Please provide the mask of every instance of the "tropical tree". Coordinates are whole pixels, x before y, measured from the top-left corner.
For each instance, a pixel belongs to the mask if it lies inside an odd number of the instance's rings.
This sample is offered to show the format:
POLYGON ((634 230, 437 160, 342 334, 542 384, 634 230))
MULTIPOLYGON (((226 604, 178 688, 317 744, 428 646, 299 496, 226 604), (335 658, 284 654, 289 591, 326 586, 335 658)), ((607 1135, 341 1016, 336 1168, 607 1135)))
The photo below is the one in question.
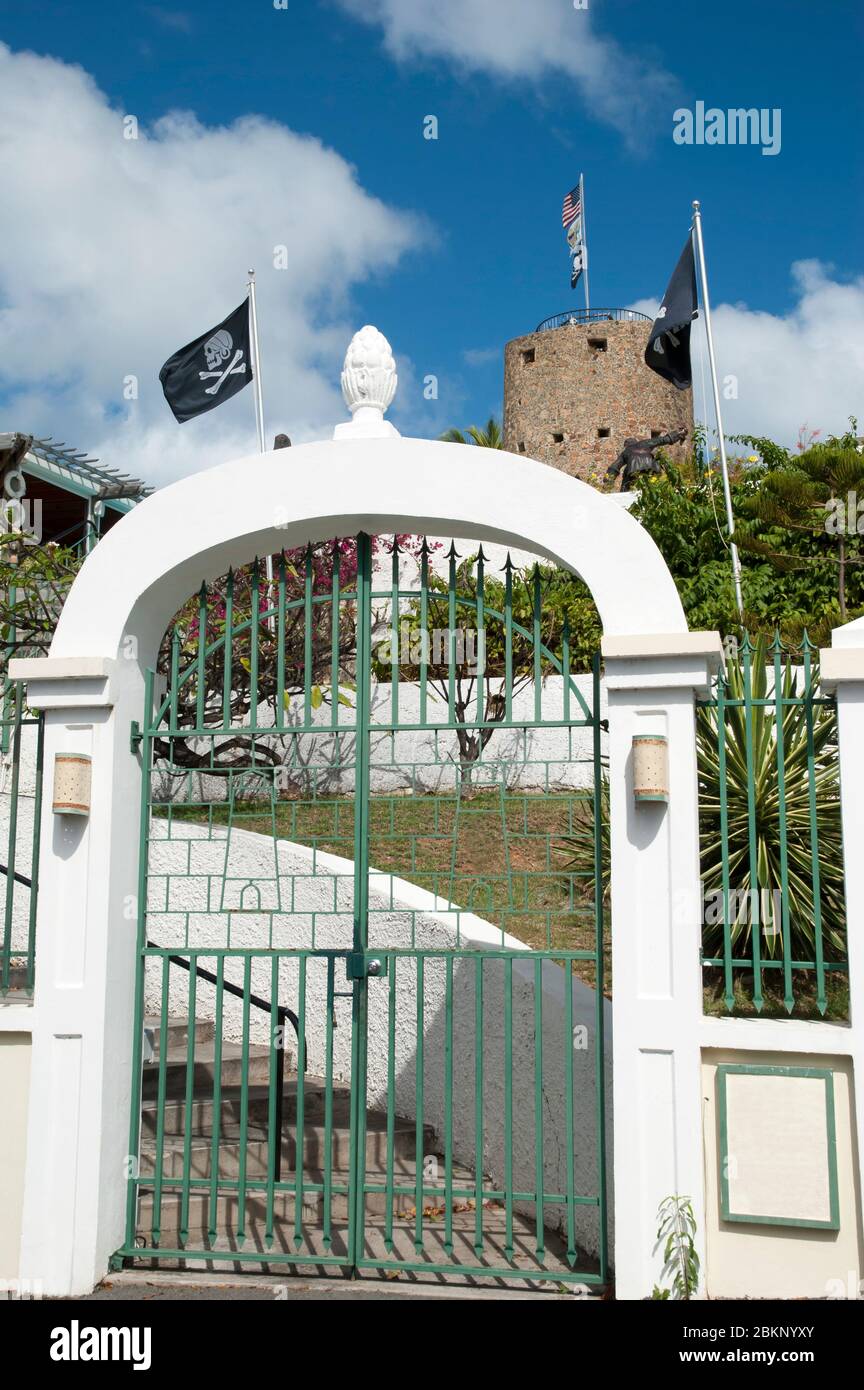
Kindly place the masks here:
POLYGON ((33 544, 32 539, 23 533, 5 531, 0 538, 0 676, 5 677, 6 662, 12 657, 38 656, 47 653, 65 600, 82 562, 73 550, 54 544, 33 544))
MULTIPOLYGON (((753 453, 730 462, 731 491, 737 542, 746 556, 743 579, 746 629, 754 635, 762 631, 770 637, 778 626, 785 641, 798 644, 805 629, 817 645, 830 641, 830 632, 841 620, 839 581, 840 537, 825 528, 825 523, 849 531, 840 511, 849 512, 848 494, 838 490, 833 506, 822 503, 795 529, 777 524, 777 513, 753 504, 758 493, 785 486, 782 479, 799 471, 803 459, 825 445, 808 447, 800 458, 769 440, 754 436, 738 436, 736 442, 749 446, 753 453)), ((714 629, 740 636, 741 627, 732 584, 722 491, 716 465, 695 455, 692 463, 669 469, 667 477, 637 480, 633 514, 652 535, 673 575, 691 629, 714 629)), ((864 608, 864 564, 860 563, 861 539, 845 535, 845 612, 847 618, 864 608)), ((861 459, 853 433, 839 442, 861 459)))
MULTIPOLYGON (((271 616, 277 600, 259 561, 230 572, 188 599, 163 637, 157 668, 170 682, 172 671, 195 670, 176 690, 171 740, 155 740, 155 752, 185 769, 245 767, 249 761, 275 767, 283 760, 278 740, 259 739, 237 732, 229 739, 203 740, 191 731, 200 728, 198 678, 200 645, 203 639, 204 727, 216 732, 225 725, 226 635, 230 612, 231 648, 229 726, 240 731, 257 708, 269 710, 275 725, 284 726, 287 707, 306 690, 308 659, 313 709, 334 701, 349 702, 356 677, 356 601, 342 598, 336 615, 330 598, 337 570, 341 595, 357 590, 358 554, 355 536, 284 552, 273 561, 276 586, 284 589, 284 643, 278 641, 279 626, 271 616), (338 646, 338 682, 334 684, 333 649, 338 646), (256 648, 253 682, 252 642, 256 648), (334 644, 333 619, 338 628, 334 644)), ((401 552, 414 553, 422 543, 418 537, 400 535, 395 538, 401 552)), ((391 551, 392 538, 372 537, 372 556, 391 551)))
POLYGON ((472 443, 480 447, 503 449, 503 439, 500 426, 494 417, 490 417, 484 428, 471 425, 467 432, 467 436, 457 428, 452 428, 441 436, 442 441, 460 444, 472 443))
POLYGON ((824 568, 836 576, 840 622, 848 621, 847 575, 849 566, 864 564, 857 525, 859 492, 864 500, 864 459, 855 433, 858 424, 852 420, 852 433, 812 445, 786 467, 774 467, 765 473, 756 492, 745 502, 744 513, 764 526, 781 532, 780 537, 743 534, 740 542, 742 550, 767 558, 777 569, 786 572, 824 568), (789 545, 790 533, 813 541, 809 554, 796 553, 789 545))
MULTIPOLYGON (((601 638, 600 618, 588 588, 575 575, 554 566, 538 564, 527 570, 514 568, 508 560, 504 578, 488 572, 482 550, 456 563, 455 550, 451 551, 451 571, 445 578, 430 571, 425 606, 418 595, 400 613, 399 679, 416 682, 425 676, 427 690, 434 701, 452 705, 460 767, 466 784, 495 732, 494 726, 505 718, 508 678, 513 697, 535 680, 539 668, 541 682, 556 673, 565 636, 571 674, 588 672, 601 638), (456 633, 450 634, 450 585, 456 594, 456 633), (484 609, 482 647, 476 628, 480 592, 484 609), (541 650, 535 663, 534 623, 539 620, 541 650), (507 626, 508 590, 510 617, 510 665, 507 660, 507 626), (420 653, 425 651, 426 661, 420 665, 420 653), (481 557, 483 561, 482 586, 480 579, 481 557), (425 633, 421 619, 425 610, 425 633)), ((375 653, 375 675, 384 682, 391 678, 389 643, 384 642, 375 653)))
POLYGON ((332 689, 332 604, 319 599, 330 594, 337 565, 342 590, 356 586, 357 544, 353 538, 290 551, 274 559, 275 583, 285 591, 284 643, 279 644, 278 626, 270 614, 277 603, 260 561, 230 571, 187 600, 165 633, 159 651, 157 670, 170 684, 175 671, 181 676, 172 692, 172 738, 155 738, 154 752, 177 768, 219 770, 252 765, 277 766, 283 760, 278 740, 257 738, 240 732, 256 712, 268 710, 274 724, 283 726, 287 712, 277 704, 282 699, 287 707, 306 687, 306 653, 311 657, 311 701, 315 707, 337 698, 354 683, 356 650, 356 616, 353 603, 338 604, 339 689, 332 689), (200 737, 199 673, 203 673, 203 727, 216 733, 227 724, 236 731, 229 739, 200 737), (225 692, 229 621, 230 625, 230 688, 227 712, 225 692), (307 647, 307 606, 312 626, 307 647), (308 585, 313 601, 310 607, 304 601, 308 585), (254 677, 252 655, 255 646, 254 677))

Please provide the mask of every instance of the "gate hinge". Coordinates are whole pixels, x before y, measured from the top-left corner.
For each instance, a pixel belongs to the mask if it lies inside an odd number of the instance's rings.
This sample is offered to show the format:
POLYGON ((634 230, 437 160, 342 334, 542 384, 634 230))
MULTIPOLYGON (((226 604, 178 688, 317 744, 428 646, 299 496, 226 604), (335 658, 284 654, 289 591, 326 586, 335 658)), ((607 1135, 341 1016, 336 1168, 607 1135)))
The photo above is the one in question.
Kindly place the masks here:
POLYGON ((131 720, 130 743, 130 751, 134 754, 143 740, 143 734, 138 720, 131 720))

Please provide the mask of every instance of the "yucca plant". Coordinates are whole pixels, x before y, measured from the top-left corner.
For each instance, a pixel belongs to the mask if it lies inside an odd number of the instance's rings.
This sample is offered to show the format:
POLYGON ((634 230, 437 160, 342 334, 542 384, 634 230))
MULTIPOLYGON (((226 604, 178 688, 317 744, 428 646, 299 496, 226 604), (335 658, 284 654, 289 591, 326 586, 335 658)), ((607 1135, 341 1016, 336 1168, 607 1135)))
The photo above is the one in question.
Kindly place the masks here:
MULTIPOLYGON (((783 660, 778 637, 771 648, 763 635, 752 647, 748 639, 738 660, 728 662, 722 691, 725 750, 728 880, 733 897, 729 935, 734 955, 751 949, 751 927, 757 916, 761 924, 760 955, 769 959, 783 954, 782 853, 784 830, 787 858, 787 902, 792 958, 813 959, 815 946, 811 787, 808 753, 812 728, 812 780, 823 942, 826 958, 837 958, 845 953, 845 914, 839 780, 835 719, 825 706, 802 698, 801 681, 791 663, 783 660), (749 685, 755 854, 751 863, 747 743, 747 712, 744 702, 749 685), (774 696, 780 678, 785 815, 781 813, 780 778, 778 774, 778 722, 774 696)), ((698 707, 697 736, 700 818, 701 874, 706 901, 721 904, 703 928, 703 950, 708 957, 724 953, 720 748, 717 703, 698 707)), ((814 684, 816 677, 808 643, 804 648, 814 684)))
MULTIPOLYGON (((782 820, 785 824, 789 921, 792 959, 813 959, 815 946, 813 867, 811 832, 808 711, 812 735, 812 773, 824 957, 829 960, 845 957, 845 915, 839 779, 834 715, 824 705, 803 700, 801 675, 783 659, 778 639, 772 648, 763 636, 753 646, 746 641, 741 658, 728 661, 722 694, 725 737, 725 774, 731 946, 736 957, 752 950, 751 928, 759 913, 761 957, 769 960, 783 955, 782 866, 782 820), (751 882, 746 710, 743 703, 748 681, 752 701, 750 714, 755 835, 755 882, 751 882), (775 670, 781 691, 785 817, 781 817, 778 769, 775 670)), ((697 709, 697 759, 699 784, 701 875, 709 919, 703 925, 703 950, 707 958, 721 956, 724 950, 723 890, 723 854, 718 709, 714 702, 697 709)), ((586 892, 594 892, 593 804, 588 802, 574 833, 558 842, 565 870, 578 877, 586 892)), ((600 805, 604 853, 604 899, 609 895, 609 818, 608 785, 604 783, 600 805)), ((811 666, 811 688, 817 687, 818 671, 807 643, 804 656, 811 666)))
MULTIPOLYGON (((562 869, 577 879, 576 888, 593 897, 595 874, 595 818, 593 793, 576 806, 573 817, 574 829, 572 834, 562 837, 555 847, 557 853, 562 856, 562 869)), ((608 777, 603 776, 600 793, 600 826, 603 903, 608 906, 610 896, 611 874, 609 794, 608 777)))

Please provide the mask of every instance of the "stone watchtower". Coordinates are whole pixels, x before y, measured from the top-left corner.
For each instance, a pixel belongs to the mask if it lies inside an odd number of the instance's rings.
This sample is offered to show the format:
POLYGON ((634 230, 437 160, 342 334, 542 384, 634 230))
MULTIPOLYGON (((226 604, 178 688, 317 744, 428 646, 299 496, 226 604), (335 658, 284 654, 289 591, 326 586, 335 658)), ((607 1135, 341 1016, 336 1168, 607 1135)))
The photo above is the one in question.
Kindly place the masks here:
MULTIPOLYGON (((607 467, 615 460, 626 437, 649 438, 682 428, 693 434, 692 390, 679 391, 646 366, 644 356, 651 320, 635 311, 614 308, 562 313, 541 323, 533 333, 511 340, 505 346, 504 448, 515 453, 523 453, 599 486, 607 467)), ((690 446, 671 446, 667 453, 677 461, 690 446)))

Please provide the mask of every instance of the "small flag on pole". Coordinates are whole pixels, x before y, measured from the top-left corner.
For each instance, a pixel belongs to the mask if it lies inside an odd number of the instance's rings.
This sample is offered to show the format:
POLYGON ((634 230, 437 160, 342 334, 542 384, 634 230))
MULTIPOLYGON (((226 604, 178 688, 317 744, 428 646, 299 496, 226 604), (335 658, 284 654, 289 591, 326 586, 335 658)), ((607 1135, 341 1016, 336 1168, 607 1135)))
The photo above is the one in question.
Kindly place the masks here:
POLYGON ((159 375, 165 397, 177 421, 182 423, 210 410, 236 394, 251 381, 253 376, 250 354, 249 299, 247 299, 221 323, 174 353, 164 364, 159 375))
POLYGON ((571 288, 575 288, 583 271, 586 267, 583 222, 582 177, 579 182, 564 198, 562 213, 562 224, 567 236, 567 240, 571 255, 571 288))
POLYGON ((692 386, 692 372, 690 350, 691 322, 698 314, 695 264, 692 237, 688 237, 651 329, 645 352, 645 363, 681 391, 692 386))
POLYGON ((581 196, 580 185, 578 185, 565 196, 562 214, 562 224, 565 230, 581 216, 581 196))

